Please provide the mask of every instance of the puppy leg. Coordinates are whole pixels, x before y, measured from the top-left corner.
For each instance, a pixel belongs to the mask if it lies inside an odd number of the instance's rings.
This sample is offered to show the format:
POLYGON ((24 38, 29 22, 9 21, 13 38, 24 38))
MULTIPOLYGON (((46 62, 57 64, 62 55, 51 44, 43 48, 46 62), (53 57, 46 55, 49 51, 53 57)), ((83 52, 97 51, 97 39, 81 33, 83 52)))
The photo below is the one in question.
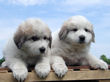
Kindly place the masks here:
POLYGON ((46 78, 48 75, 50 71, 50 65, 49 58, 47 57, 43 57, 42 61, 40 61, 40 62, 36 64, 35 69, 35 70, 37 74, 40 78, 46 78))
POLYGON ((99 59, 94 56, 89 54, 89 55, 86 56, 87 59, 90 66, 96 69, 98 68, 106 70, 108 69, 108 67, 107 63, 99 59))
POLYGON ((8 67, 12 70, 14 78, 16 78, 19 82, 23 82, 26 78, 28 74, 28 71, 26 65, 22 60, 13 58, 8 60, 11 60, 11 62, 9 61, 7 61, 9 66, 8 67))
POLYGON ((66 73, 68 70, 67 66, 65 65, 65 61, 59 56, 53 56, 52 59, 52 67, 55 72, 56 73, 58 77, 63 77, 66 73))

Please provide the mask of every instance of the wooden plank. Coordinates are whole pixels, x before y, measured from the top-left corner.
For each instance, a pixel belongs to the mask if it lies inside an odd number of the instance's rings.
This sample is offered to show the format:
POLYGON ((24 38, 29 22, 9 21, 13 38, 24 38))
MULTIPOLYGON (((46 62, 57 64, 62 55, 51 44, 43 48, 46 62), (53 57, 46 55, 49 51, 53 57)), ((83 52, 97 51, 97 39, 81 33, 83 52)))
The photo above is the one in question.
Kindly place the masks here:
POLYGON ((106 79, 110 79, 110 70, 105 71, 103 70, 97 70, 91 71, 93 70, 87 71, 75 71, 69 70, 66 75, 62 78, 59 78, 54 74, 55 73, 51 71, 47 78, 45 79, 41 79, 36 76, 35 72, 31 73, 33 72, 30 72, 28 77, 30 78, 27 78, 25 82, 30 81, 28 82, 39 81, 57 81, 66 80, 64 81, 69 80, 95 80, 106 79))
POLYGON ((91 69, 80 69, 80 71, 89 71, 91 69))
MULTIPOLYGON (((89 70, 90 67, 86 66, 85 67, 83 66, 84 67, 80 66, 74 67, 72 65, 71 70, 69 67, 69 70, 66 75, 62 78, 58 78, 54 72, 53 70, 49 73, 48 77, 44 79, 40 79, 36 74, 34 70, 30 70, 32 71, 28 73, 28 76, 26 80, 25 81, 25 82, 29 82, 42 81, 62 81, 66 80, 64 81, 71 80, 99 80, 101 82, 105 81, 106 82, 110 82, 109 79, 110 81, 110 70, 89 70), (73 71, 73 69, 81 69, 81 72, 80 70, 78 71, 73 71)), ((12 74, 12 72, 7 72, 10 71, 9 69, 5 68, 0 68, 0 82, 17 82, 16 79, 15 80, 12 74)))
POLYGON ((92 67, 88 66, 68 66, 69 69, 90 69, 92 67))
MULTIPOLYGON (((89 66, 68 66, 69 69, 91 69, 91 67, 89 66)), ((0 72, 2 70, 6 70, 10 71, 10 69, 6 68, 4 68, 0 67, 0 72)), ((29 68, 29 70, 33 70, 33 68, 29 68)), ((110 70, 110 65, 108 67, 110 70)))
POLYGON ((99 82, 110 82, 110 80, 99 80, 99 82))
POLYGON ((14 78, 12 74, 13 73, 0 73, 0 82, 19 82, 15 79, 14 78))
MULTIPOLYGON (((88 66, 68 66, 69 69, 94 69, 92 67, 88 66)), ((110 70, 110 65, 108 67, 110 70)))

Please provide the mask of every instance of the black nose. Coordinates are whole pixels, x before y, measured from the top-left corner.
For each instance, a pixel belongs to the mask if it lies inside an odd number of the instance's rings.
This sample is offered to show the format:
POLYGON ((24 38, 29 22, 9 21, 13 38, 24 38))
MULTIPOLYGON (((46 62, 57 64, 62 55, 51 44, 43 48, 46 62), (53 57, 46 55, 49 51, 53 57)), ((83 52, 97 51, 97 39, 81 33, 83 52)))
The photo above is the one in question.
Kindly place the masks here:
POLYGON ((85 40, 85 36, 81 35, 80 37, 79 35, 80 42, 84 42, 85 40))
POLYGON ((44 53, 45 52, 45 48, 43 47, 42 47, 38 49, 41 51, 39 52, 44 53))

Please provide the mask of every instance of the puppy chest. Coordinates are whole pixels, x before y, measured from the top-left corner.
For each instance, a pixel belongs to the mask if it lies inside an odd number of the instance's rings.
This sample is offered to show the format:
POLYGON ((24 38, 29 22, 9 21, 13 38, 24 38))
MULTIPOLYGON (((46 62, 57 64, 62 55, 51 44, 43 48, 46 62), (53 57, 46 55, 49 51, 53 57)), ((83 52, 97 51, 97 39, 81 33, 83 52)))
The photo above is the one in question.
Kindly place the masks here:
POLYGON ((25 62, 29 65, 35 65, 39 60, 39 58, 37 57, 27 57, 29 58, 25 59, 25 62))
POLYGON ((83 54, 73 53, 75 54, 71 53, 69 54, 67 54, 69 55, 64 57, 63 55, 63 58, 65 61, 67 65, 82 65, 86 63, 86 60, 83 56, 83 54))
POLYGON ((79 60, 74 57, 63 57, 63 58, 67 65, 73 65, 77 63, 78 61, 79 60))

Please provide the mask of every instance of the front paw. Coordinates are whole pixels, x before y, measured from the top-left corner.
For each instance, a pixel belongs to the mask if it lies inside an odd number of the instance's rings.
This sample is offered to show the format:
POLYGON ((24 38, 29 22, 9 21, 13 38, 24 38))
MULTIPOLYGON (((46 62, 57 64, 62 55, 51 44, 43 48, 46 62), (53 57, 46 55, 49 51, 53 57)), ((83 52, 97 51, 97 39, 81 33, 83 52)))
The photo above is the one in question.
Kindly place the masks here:
POLYGON ((14 69, 13 72, 14 79, 15 77, 18 81, 19 82, 23 82, 26 78, 28 74, 28 73, 27 69, 14 69))
POLYGON ((62 77, 67 73, 68 69, 66 65, 64 64, 53 64, 52 67, 55 72, 57 76, 61 78, 62 77))
POLYGON ((107 70, 108 68, 108 67, 107 63, 101 60, 96 62, 95 62, 91 64, 91 67, 95 69, 100 69, 107 70))
POLYGON ((36 65, 35 70, 37 74, 40 78, 46 78, 48 75, 50 71, 50 65, 46 65, 38 64, 40 65, 36 65))

